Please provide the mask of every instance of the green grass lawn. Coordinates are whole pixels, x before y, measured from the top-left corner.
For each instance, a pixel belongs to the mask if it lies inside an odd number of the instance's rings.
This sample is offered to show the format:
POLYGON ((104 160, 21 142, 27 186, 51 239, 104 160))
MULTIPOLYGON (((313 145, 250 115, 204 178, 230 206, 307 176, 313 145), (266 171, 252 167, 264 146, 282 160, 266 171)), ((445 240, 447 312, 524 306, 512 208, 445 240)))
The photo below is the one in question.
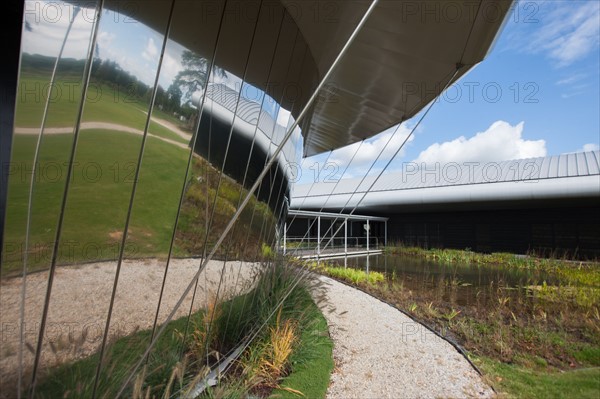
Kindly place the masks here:
POLYGON ((484 357, 473 359, 486 375, 489 381, 499 393, 512 398, 578 398, 583 399, 587 398, 594 399, 600 397, 600 367, 567 371, 543 371, 516 365, 508 364, 484 357))
MULTIPOLYGON (((81 130, 62 231, 59 264, 66 264, 118 258, 120 239, 125 223, 142 136, 130 133, 95 129, 81 130)), ((189 154, 188 150, 150 136, 147 142, 128 235, 126 257, 159 257, 167 254, 189 154)), ((45 134, 40 150, 32 209, 29 261, 30 271, 49 266, 64 189, 73 134, 45 134)), ((28 196, 37 135, 18 134, 14 136, 10 172, 8 207, 2 271, 4 275, 15 274, 22 264, 22 251, 25 239, 28 196)), ((191 176, 192 185, 182 211, 174 253, 179 256, 202 253, 205 233, 205 206, 192 200, 200 195, 205 203, 213 203, 219 173, 201 159, 195 159, 191 176), (195 180, 203 178, 207 169, 212 170, 208 185, 195 180)), ((107 122, 143 130, 146 106, 140 101, 129 101, 107 85, 96 85, 95 92, 88 96, 84 113, 84 121, 107 122)), ((21 77, 16 126, 22 127, 39 127, 44 105, 44 87, 49 77, 29 74, 21 77)), ((68 127, 73 125, 78 106, 77 76, 63 76, 57 80, 59 86, 63 85, 62 96, 53 97, 49 110, 48 127, 68 127)), ((253 200, 239 222, 245 228, 235 230, 230 241, 248 248, 261 238, 257 235, 270 210, 253 200), (250 224, 257 233, 251 237, 249 247, 244 245, 250 224), (256 206, 255 218, 251 217, 256 206)), ((224 179, 218 194, 216 217, 210 233, 214 242, 235 210, 241 193, 246 194, 236 182, 224 179)), ((151 134, 186 144, 188 140, 153 121, 150 127, 151 134)), ((157 116, 177 125, 176 117, 156 109, 157 116)), ((234 255, 244 252, 236 246, 234 255)))
MULTIPOLYGON (((299 285, 285 301, 280 309, 279 302, 288 291, 295 278, 294 269, 273 268, 265 272, 252 291, 221 304, 219 314, 212 327, 219 339, 213 342, 220 353, 226 353, 259 325, 264 321, 266 325, 233 366, 236 371, 222 379, 218 387, 207 390, 201 397, 243 397, 253 386, 247 371, 261 363, 253 363, 264 357, 264 344, 270 340, 270 327, 276 325, 278 317, 285 319, 291 318, 298 321, 298 340, 289 359, 289 373, 279 384, 282 389, 276 389, 270 394, 271 398, 296 398, 297 394, 284 390, 288 388, 302 393, 303 397, 324 399, 334 365, 332 355, 333 343, 329 336, 326 320, 305 287, 299 285), (280 316, 270 317, 278 307, 280 316), (215 395, 219 391, 230 395, 221 396, 215 395), (251 357, 256 353, 260 354, 257 359, 251 357), (258 296, 259 300, 254 300, 254 295, 258 296)), ((183 342, 181 333, 185 330, 186 316, 169 323, 157 343, 149 358, 145 372, 140 379, 141 392, 150 391, 150 397, 162 397, 175 369, 179 368, 183 376, 172 381, 170 391, 174 393, 189 386, 201 367, 198 362, 205 359, 196 359, 197 337, 202 335, 189 334, 185 347, 188 361, 179 362, 183 342)), ((114 397, 133 367, 140 358, 150 341, 150 330, 144 330, 115 340, 107 349, 99 385, 100 397, 114 397)), ((90 397, 98 360, 98 353, 56 368, 40 381, 36 394, 43 398, 61 398, 90 397)), ((204 328, 204 309, 192 316, 191 330, 196 333, 204 328)), ((131 397, 133 392, 129 389, 124 396, 131 397)))
MULTIPOLYGON (((330 376, 334 366, 333 356, 332 358, 333 343, 328 334, 327 322, 314 303, 312 303, 313 310, 311 310, 312 323, 302 331, 301 342, 291 358, 291 374, 283 380, 280 385, 284 388, 288 387, 301 392, 307 398, 325 398, 327 389, 329 385, 330 376)), ((297 394, 281 389, 275 389, 270 398, 299 398, 297 394)))
MULTIPOLYGON (((97 84, 91 83, 89 90, 83 116, 83 122, 108 122, 134 128, 143 132, 149 103, 128 97, 127 91, 119 90, 105 84, 97 84)), ((19 127, 40 127, 48 89, 48 77, 33 75, 23 75, 20 79, 15 125, 19 127)), ((79 105, 80 87, 79 78, 74 76, 58 78, 51 99, 46 127, 73 127, 79 105)), ((154 121, 150 122, 149 133, 185 144, 189 141, 154 121)), ((153 116, 165 119, 177 125, 177 119, 155 108, 153 116)))
MULTIPOLYGON (((66 208, 62 239, 62 259, 64 263, 82 260, 113 259, 118 253, 119 234, 123 230, 142 136, 131 134, 97 130, 82 131, 77 150, 73 175, 66 208)), ((130 256, 154 256, 167 253, 187 162, 188 154, 186 150, 151 137, 147 141, 131 220, 128 244, 130 256)), ((30 258, 33 267, 48 265, 50 244, 53 240, 65 183, 66 165, 73 136, 66 134, 45 136, 40 156, 39 178, 34 186, 34 199, 32 213, 31 247, 34 253, 30 258)), ((18 167, 12 173, 9 184, 9 194, 5 241, 7 246, 24 241, 30 176, 27 171, 31 169, 30 162, 24 163, 31 155, 36 136, 16 135, 14 144, 13 161, 18 167)), ((2 273, 10 272, 11 265, 19 266, 19 257, 16 249, 6 251, 6 267, 2 273), (11 254, 17 256, 11 260, 11 254)))
MULTIPOLYGON (((121 235, 124 228, 142 137, 129 133, 100 130, 84 130, 80 135, 64 219, 58 263, 64 264, 117 259, 121 235)), ((167 256, 189 154, 188 150, 149 136, 146 146, 126 245, 126 258, 158 257, 167 256)), ((64 188, 72 136, 67 133, 44 136, 40 154, 32 210, 29 265, 30 270, 43 269, 49 265, 64 188)), ((33 135, 15 135, 10 175, 7 220, 2 272, 4 276, 16 274, 22 265, 21 255, 24 242, 32 158, 37 138, 33 135)), ((218 180, 218 172, 202 159, 195 158, 184 203, 181 211, 174 253, 179 256, 202 253, 205 234, 206 206, 208 201, 212 206, 218 180), (204 178, 207 168, 210 172, 209 184, 197 179, 204 178)), ((261 227, 266 223, 275 223, 270 208, 253 198, 240 219, 239 226, 230 233, 231 239, 227 241, 230 251, 229 256, 254 258, 258 252, 261 227)), ((218 195, 214 222, 210 232, 209 242, 215 241, 235 211, 241 194, 247 193, 232 179, 223 179, 218 195)))
MULTIPOLYGON (((146 349, 150 341, 151 330, 144 330, 117 340, 107 348, 104 359, 105 365, 100 376, 98 390, 100 397, 114 397, 134 366, 146 349)), ((42 380, 37 389, 36 395, 41 398, 72 398, 91 397, 96 369, 99 357, 97 352, 96 354, 52 370, 50 374, 42 380)), ((170 323, 157 342, 155 348, 150 355, 144 383, 160 392, 164 387, 179 360, 179 351, 181 347, 181 342, 176 333, 185 329, 187 317, 183 317, 170 323)))

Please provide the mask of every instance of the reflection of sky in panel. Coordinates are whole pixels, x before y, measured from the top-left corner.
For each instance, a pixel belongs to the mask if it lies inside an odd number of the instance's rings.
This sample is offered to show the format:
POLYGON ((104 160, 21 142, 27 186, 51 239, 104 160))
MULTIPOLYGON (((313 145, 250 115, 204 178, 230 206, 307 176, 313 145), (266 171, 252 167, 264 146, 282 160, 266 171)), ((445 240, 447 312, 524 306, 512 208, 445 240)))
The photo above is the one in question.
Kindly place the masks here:
MULTIPOLYGON (((24 14, 26 26, 22 41, 23 52, 48 56, 55 56, 62 42, 69 23, 73 20, 73 26, 64 53, 65 58, 81 58, 88 51, 89 37, 93 24, 95 11, 94 7, 82 7, 74 19, 75 7, 71 4, 60 1, 42 0, 44 1, 26 1, 24 14)), ((104 9, 98 33, 97 46, 94 56, 114 61, 124 70, 134 75, 149 86, 153 85, 157 68, 156 63, 159 58, 163 40, 163 35, 143 24, 116 11, 104 9)), ((262 105, 262 109, 282 126, 288 126, 290 112, 280 107, 278 102, 267 94, 263 102, 264 90, 246 82, 242 83, 242 79, 227 71, 227 77, 213 76, 213 83, 222 83, 237 91, 242 87, 242 98, 262 105)), ((178 73, 183 69, 181 62, 183 53, 186 49, 177 42, 169 40, 165 53, 158 83, 166 90, 173 82, 178 73)), ((298 141, 299 129, 297 129, 291 142, 298 141)))
POLYGON ((152 87, 156 74, 157 61, 163 40, 163 35, 138 22, 110 10, 104 10, 101 21, 98 36, 98 56, 103 59, 109 59, 115 61, 126 71, 130 72, 143 82, 152 87))
MULTIPOLYGON (((81 58, 87 51, 95 12, 94 8, 82 7, 74 20, 75 6, 59 1, 26 1, 24 15, 26 26, 22 41, 23 52, 54 57, 60 47, 69 23, 73 20, 73 26, 64 53, 65 58, 81 58)), ((155 80, 156 66, 163 40, 162 34, 118 12, 105 9, 102 15, 97 42, 97 50, 94 55, 117 62, 124 70, 135 75, 143 82, 151 86, 155 80)), ((184 48, 176 42, 170 41, 165 54, 159 82, 164 88, 168 88, 181 68, 181 55, 184 48)))
POLYGON ((73 20, 73 26, 63 54, 64 58, 73 58, 80 59, 86 55, 88 50, 90 33, 93 26, 93 22, 95 12, 93 8, 82 8, 74 19, 74 6, 60 2, 46 2, 26 1, 24 8, 25 29, 23 33, 21 44, 23 52, 31 54, 37 54, 54 57, 56 56, 64 39, 69 23, 73 20))

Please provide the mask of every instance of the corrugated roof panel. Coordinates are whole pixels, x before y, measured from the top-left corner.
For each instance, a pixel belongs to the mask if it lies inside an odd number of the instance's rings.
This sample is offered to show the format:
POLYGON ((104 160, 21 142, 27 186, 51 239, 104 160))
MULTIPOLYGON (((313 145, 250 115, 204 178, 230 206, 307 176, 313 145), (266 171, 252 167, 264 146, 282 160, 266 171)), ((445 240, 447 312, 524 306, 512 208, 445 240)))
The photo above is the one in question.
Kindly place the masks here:
POLYGON ((549 178, 555 178, 559 176, 559 160, 558 156, 551 156, 549 159, 550 163, 549 172, 548 176, 545 177, 549 178))
POLYGON ((385 175, 385 174, 381 176, 381 177, 377 182, 374 187, 372 191, 382 191, 391 189, 391 188, 396 186, 396 179, 400 178, 402 177, 395 175, 397 174, 389 174, 385 175))
POLYGON ((479 164, 475 166, 471 171, 467 164, 467 168, 468 178, 471 180, 466 184, 479 184, 483 182, 484 182, 483 171, 483 165, 479 164))
POLYGON ((583 174, 588 174, 589 172, 586 158, 585 153, 577 153, 576 156, 577 164, 578 174, 582 175, 583 174))
POLYGON ((423 184, 422 183, 420 172, 420 170, 417 170, 416 173, 407 173, 402 177, 401 178, 402 183, 402 187, 409 188, 413 188, 418 187, 423 184))
POLYGON ((459 178, 456 182, 455 184, 461 184, 459 185, 468 184, 472 182, 472 178, 469 177, 469 173, 466 167, 465 167, 464 163, 460 163, 462 164, 457 164, 459 168, 460 172, 459 171, 460 175, 459 178))
POLYGON ((557 177, 564 177, 568 176, 568 167, 567 156, 564 154, 562 154, 557 156, 558 160, 558 166, 557 177))
POLYGON ((527 159, 520 162, 519 179, 517 180, 538 180, 541 176, 541 166, 542 162, 535 159, 527 159))
POLYGON ((550 168, 551 164, 550 159, 549 157, 543 157, 540 166, 540 176, 549 177, 550 173, 550 168))
POLYGON ((586 152, 585 155, 586 161, 588 168, 588 173, 591 174, 600 174, 600 160, 599 155, 600 153, 596 151, 597 152, 586 152))
POLYGON ((578 176, 577 159, 576 154, 566 154, 567 160, 567 175, 570 176, 578 176))
POLYGON ((501 165, 502 171, 501 180, 508 181, 512 181, 519 180, 524 163, 517 160, 512 161, 504 162, 501 165))
MULTIPOLYGON (((362 182, 359 187, 357 191, 366 191, 370 190, 373 183, 377 177, 378 173, 374 175, 372 174, 366 177, 362 182)), ((373 171, 370 172, 373 173, 373 171)))
MULTIPOLYGON (((503 182, 544 180, 561 177, 571 177, 595 175, 600 175, 600 151, 583 153, 498 162, 462 163, 456 163, 426 168, 418 168, 413 164, 407 164, 402 172, 388 173, 381 176, 371 189, 371 185, 378 174, 372 174, 365 178, 342 179, 337 185, 335 194, 350 194, 356 192, 364 193, 368 189, 381 192, 450 186, 465 186, 480 184, 503 182), (361 187, 356 190, 358 183, 361 187)), ((324 183, 316 183, 309 196, 318 195, 327 195, 332 192, 324 190, 318 186, 328 186, 324 183)), ((305 191, 294 191, 294 197, 303 197, 305 191)))

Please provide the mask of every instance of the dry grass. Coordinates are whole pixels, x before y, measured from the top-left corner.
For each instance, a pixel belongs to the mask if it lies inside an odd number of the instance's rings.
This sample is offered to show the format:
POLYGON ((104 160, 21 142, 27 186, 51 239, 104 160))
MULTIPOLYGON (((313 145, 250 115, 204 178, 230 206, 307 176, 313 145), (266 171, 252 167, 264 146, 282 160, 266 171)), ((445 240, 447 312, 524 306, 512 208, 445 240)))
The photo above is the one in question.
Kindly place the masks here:
POLYGON ((222 307, 215 292, 209 292, 206 312, 198 312, 198 318, 193 323, 190 343, 189 348, 192 357, 196 359, 201 359, 208 355, 209 350, 217 347, 217 342, 219 334, 218 327, 218 323, 213 322, 220 318, 222 313, 222 307))
POLYGON ((297 327, 296 323, 291 318, 281 322, 281 309, 280 307, 275 327, 270 327, 270 339, 267 343, 264 353, 264 357, 259 360, 259 374, 264 384, 273 388, 278 388, 280 379, 289 372, 289 359, 295 345, 298 340, 297 327))

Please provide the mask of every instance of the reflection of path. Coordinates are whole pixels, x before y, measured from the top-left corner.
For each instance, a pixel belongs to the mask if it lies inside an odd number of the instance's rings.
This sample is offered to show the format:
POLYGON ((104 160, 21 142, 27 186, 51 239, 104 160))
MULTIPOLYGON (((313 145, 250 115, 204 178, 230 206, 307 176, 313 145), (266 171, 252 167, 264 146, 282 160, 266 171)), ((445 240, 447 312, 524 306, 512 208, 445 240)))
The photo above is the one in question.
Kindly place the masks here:
POLYGON ((481 398, 493 397, 494 394, 468 362, 453 346, 391 306, 365 293, 326 277, 319 277, 326 288, 330 308, 323 312, 329 326, 329 330, 334 343, 334 358, 336 362, 327 395, 327 399, 368 398, 474 397, 481 398))
MULTIPOLYGON (((81 130, 88 130, 92 129, 123 132, 140 135, 143 135, 143 131, 141 130, 118 124, 103 122, 83 122, 81 125, 81 130)), ((46 127, 44 130, 44 134, 50 134, 48 135, 73 133, 73 127, 46 127)), ((184 149, 188 149, 188 145, 180 142, 149 133, 148 136, 153 137, 162 141, 179 147, 184 149)), ((32 135, 38 135, 40 131, 40 128, 33 128, 15 127, 15 134, 32 135)), ((188 135, 185 139, 189 139, 192 136, 188 135)), ((175 131, 172 132, 179 135, 179 133, 175 131)))
MULTIPOLYGON (((178 135, 182 138, 187 140, 191 139, 191 133, 184 131, 174 124, 166 120, 158 118, 153 116, 151 119, 155 122, 161 125, 169 130, 174 133, 178 135)), ((146 115, 147 115, 147 111, 140 111, 142 112, 146 115)))
MULTIPOLYGON (((96 351, 100 345, 116 268, 116 262, 102 262, 69 267, 59 267, 56 271, 48 317, 47 337, 42 357, 42 371, 54 365, 84 357, 96 351)), ((121 336, 130 334, 139 329, 150 329, 154 318, 166 262, 153 259, 123 261, 111 324, 113 334, 121 336)), ((2 334, 0 342, 0 398, 13 397, 8 389, 13 390, 16 377, 19 341, 18 332, 22 277, 1 280, 0 298, 2 321, 2 334)), ((164 292, 159 320, 164 320, 198 269, 201 259, 171 259, 164 292)), ((26 342, 34 347, 37 340, 36 334, 47 285, 47 273, 39 272, 27 276, 26 322, 26 342)), ((228 262, 224 270, 221 297, 231 297, 236 286, 238 293, 246 281, 249 285, 256 263, 228 262), (236 285, 236 278, 241 269, 239 286, 236 285)), ((211 297, 222 273, 223 261, 209 261, 201 276, 194 308, 198 309, 205 306, 207 294, 211 297)), ((176 313, 176 318, 184 316, 190 308, 191 295, 188 296, 176 313)), ((33 357, 29 349, 24 349, 24 370, 31 368, 33 357)))

